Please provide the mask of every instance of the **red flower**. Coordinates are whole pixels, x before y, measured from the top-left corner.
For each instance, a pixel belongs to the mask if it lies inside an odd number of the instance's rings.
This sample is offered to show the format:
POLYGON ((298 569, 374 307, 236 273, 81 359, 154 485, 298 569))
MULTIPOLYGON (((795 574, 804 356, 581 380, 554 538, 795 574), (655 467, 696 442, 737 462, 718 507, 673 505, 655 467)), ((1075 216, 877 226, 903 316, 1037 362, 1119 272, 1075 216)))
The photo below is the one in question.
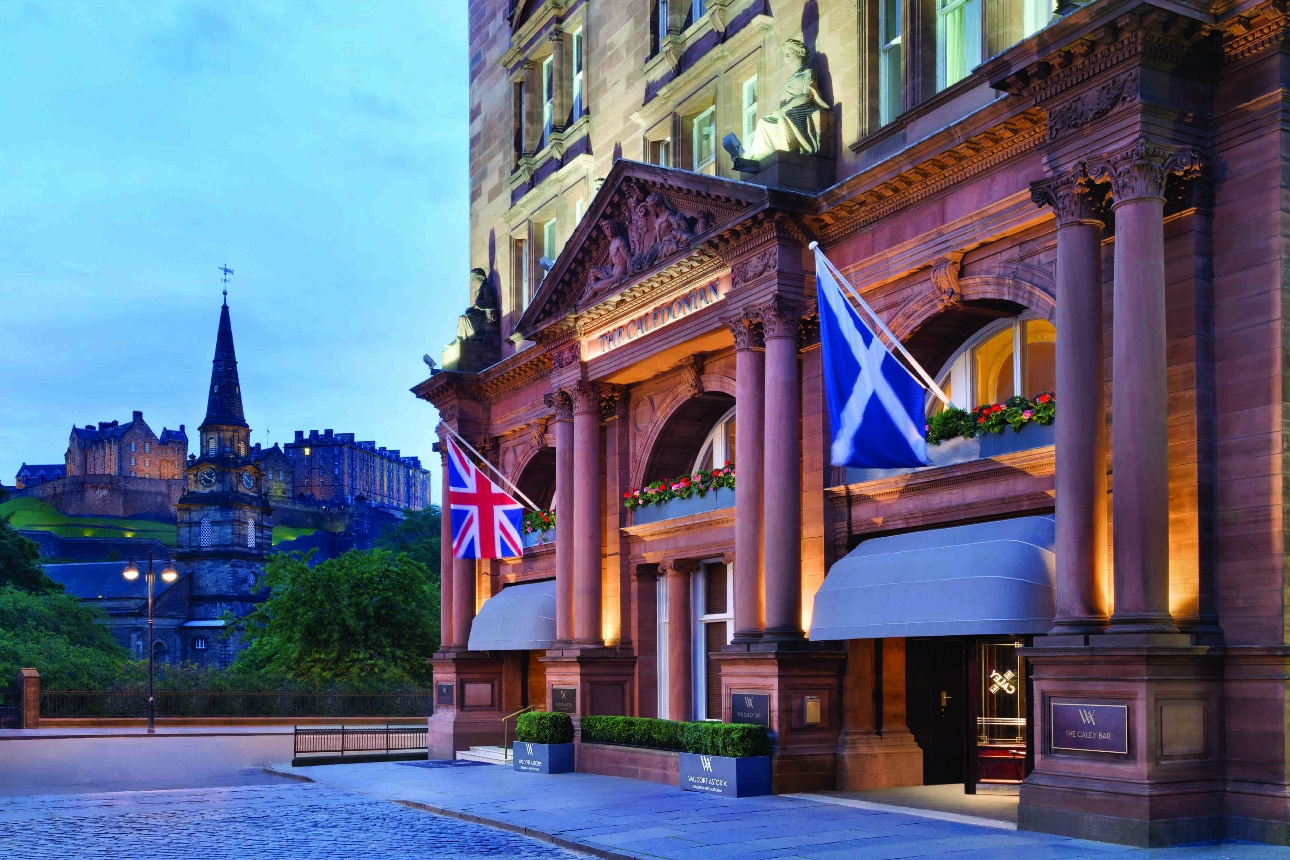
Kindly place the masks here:
POLYGON ((1048 394, 1042 394, 1037 398, 1037 402, 1042 403, 1047 403, 1050 398, 1048 394))

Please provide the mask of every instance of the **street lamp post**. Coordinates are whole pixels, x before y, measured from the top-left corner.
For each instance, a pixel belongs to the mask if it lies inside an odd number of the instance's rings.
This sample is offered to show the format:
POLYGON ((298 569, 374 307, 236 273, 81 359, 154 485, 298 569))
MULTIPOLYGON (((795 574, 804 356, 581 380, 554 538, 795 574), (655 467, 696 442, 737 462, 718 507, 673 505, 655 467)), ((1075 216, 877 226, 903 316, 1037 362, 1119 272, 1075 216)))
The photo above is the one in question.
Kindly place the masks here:
MULTIPOLYGON (((148 709, 148 733, 154 733, 154 665, 153 612, 154 558, 149 550, 146 573, 147 595, 147 611, 148 635, 147 639, 148 679, 147 697, 148 709)), ((169 561, 159 574, 165 583, 173 583, 178 577, 178 573, 169 561)), ((141 572, 132 559, 123 570, 123 577, 130 582, 136 580, 141 572)))

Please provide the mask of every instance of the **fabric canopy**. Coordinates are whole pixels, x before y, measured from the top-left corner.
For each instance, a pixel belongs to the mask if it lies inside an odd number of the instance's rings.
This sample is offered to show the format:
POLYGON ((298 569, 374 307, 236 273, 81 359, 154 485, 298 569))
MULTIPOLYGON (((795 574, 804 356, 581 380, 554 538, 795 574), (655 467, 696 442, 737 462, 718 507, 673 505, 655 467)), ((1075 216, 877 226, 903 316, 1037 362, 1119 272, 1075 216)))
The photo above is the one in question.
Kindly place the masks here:
POLYGON ((815 598, 810 635, 812 640, 838 640, 922 636, 1040 634, 1050 629, 1055 609, 1055 529, 1053 516, 1033 516, 902 534, 866 541, 832 566, 815 598))
POLYGON ((554 580, 535 582, 508 586, 485 602, 473 621, 468 646, 471 651, 504 650, 535 650, 546 649, 554 642, 556 635, 556 584, 554 580))

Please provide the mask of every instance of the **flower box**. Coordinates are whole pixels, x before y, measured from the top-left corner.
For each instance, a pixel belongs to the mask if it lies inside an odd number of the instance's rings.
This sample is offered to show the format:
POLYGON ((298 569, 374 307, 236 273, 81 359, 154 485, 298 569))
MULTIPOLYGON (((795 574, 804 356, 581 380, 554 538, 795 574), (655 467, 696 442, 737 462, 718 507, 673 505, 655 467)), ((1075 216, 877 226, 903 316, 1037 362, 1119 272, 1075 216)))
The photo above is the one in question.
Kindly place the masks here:
POLYGON ((553 774, 570 773, 574 771, 574 743, 547 744, 514 741, 512 748, 513 770, 532 773, 553 774))
POLYGON ((556 541, 556 532, 554 528, 546 531, 526 533, 522 535, 522 543, 524 548, 530 548, 552 543, 556 541))
POLYGON ((735 490, 726 488, 716 488, 701 496, 696 495, 688 498, 674 498, 660 503, 637 508, 633 514, 633 524, 637 525, 655 522, 733 507, 735 503, 735 490))
MULTIPOLYGON (((933 466, 924 468, 941 467, 1048 446, 1055 445, 1055 426, 1030 423, 1015 432, 1009 429, 997 434, 989 433, 971 438, 958 437, 928 446, 927 451, 933 466)), ((878 469, 849 467, 846 471, 846 483, 856 483, 912 473, 917 468, 878 469)))
POLYGON ((683 790, 700 792, 731 797, 750 797, 771 794, 771 765, 769 756, 733 757, 703 755, 683 752, 679 756, 679 787, 683 790))

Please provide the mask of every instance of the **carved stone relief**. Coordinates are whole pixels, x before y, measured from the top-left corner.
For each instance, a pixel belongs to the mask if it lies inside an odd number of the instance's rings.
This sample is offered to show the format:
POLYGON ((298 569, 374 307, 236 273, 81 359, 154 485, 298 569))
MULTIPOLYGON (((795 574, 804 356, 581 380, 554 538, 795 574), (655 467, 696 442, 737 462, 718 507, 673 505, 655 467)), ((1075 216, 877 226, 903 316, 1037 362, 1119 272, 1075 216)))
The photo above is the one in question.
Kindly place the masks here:
POLYGON ((754 281, 766 273, 775 269, 777 265, 777 248, 771 247, 747 259, 736 263, 732 271, 732 277, 733 285, 737 287, 754 281))
POLYGON ((1137 101, 1139 97, 1139 69, 1133 69, 1112 78, 1100 86, 1050 110, 1048 114, 1047 137, 1049 141, 1055 140, 1064 132, 1079 129, 1109 114, 1121 106, 1137 101))
POLYGON ((959 289, 959 277, 963 252, 952 252, 942 257, 934 262, 931 273, 932 283, 937 292, 941 309, 946 309, 961 303, 961 295, 959 289))
POLYGON ((683 360, 678 366, 681 371, 682 379, 682 388, 687 397, 696 397, 703 393, 702 377, 704 366, 703 357, 699 355, 692 355, 683 360))

